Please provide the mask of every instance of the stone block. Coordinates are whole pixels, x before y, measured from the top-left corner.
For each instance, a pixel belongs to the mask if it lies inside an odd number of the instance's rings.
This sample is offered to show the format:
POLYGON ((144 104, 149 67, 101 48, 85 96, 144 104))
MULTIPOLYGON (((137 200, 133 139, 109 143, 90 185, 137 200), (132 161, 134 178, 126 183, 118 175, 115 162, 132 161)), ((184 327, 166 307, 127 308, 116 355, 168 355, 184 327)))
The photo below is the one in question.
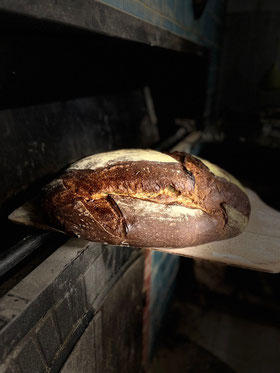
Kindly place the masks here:
POLYGON ((95 350, 94 327, 94 321, 91 321, 89 325, 75 346, 70 355, 64 364, 61 370, 61 373, 77 372, 82 373, 89 373, 96 372, 95 361, 95 350))
POLYGON ((87 298, 89 304, 92 304, 104 288, 105 285, 108 278, 106 269, 104 263, 104 259, 101 254, 94 262, 92 265, 85 274, 85 282, 87 298))
POLYGON ((144 257, 140 257, 135 261, 119 279, 117 283, 112 288, 101 308, 100 313, 95 316, 96 358, 96 373, 111 372, 120 372, 124 373, 135 372, 141 372, 142 346, 142 335, 143 303, 143 281, 144 257))
POLYGON ((25 345, 23 347, 15 359, 16 362, 19 366, 21 370, 21 373, 45 373, 48 371, 46 366, 41 355, 36 346, 30 338, 25 345))
POLYGON ((95 343, 95 351, 96 373, 101 373, 104 371, 105 363, 106 363, 104 359, 103 352, 103 336, 102 319, 102 315, 101 311, 99 312, 98 312, 94 319, 94 329, 95 335, 94 333, 95 343))
POLYGON ((87 302, 91 305, 92 305, 97 296, 97 288, 96 277, 97 265, 97 261, 95 261, 89 268, 85 274, 84 276, 85 278, 86 294, 87 298, 87 302))
POLYGON ((79 319, 83 316, 86 311, 87 307, 87 303, 85 293, 84 276, 81 276, 79 280, 76 283, 76 284, 71 287, 69 291, 68 296, 70 307, 71 312, 74 324, 78 322, 79 319))
POLYGON ((53 360, 57 351, 59 350, 60 346, 60 342, 59 335, 52 317, 50 313, 46 318, 42 319, 39 323, 39 328, 36 332, 36 335, 43 353, 48 365, 51 366, 53 360))
POLYGON ((69 296, 67 294, 60 303, 59 301, 54 310, 61 336, 63 343, 67 337, 71 332, 74 325, 74 323, 71 311, 69 300, 69 296))
POLYGON ((0 300, 0 318, 9 321, 9 326, 0 330, 0 360, 5 358, 8 354, 17 344, 37 323, 49 310, 55 304, 57 300, 65 296, 65 293, 69 287, 69 282, 76 281, 77 277, 85 271, 91 259, 95 254, 89 249, 89 245, 87 241, 72 239, 64 244, 12 289, 9 293, 0 300))

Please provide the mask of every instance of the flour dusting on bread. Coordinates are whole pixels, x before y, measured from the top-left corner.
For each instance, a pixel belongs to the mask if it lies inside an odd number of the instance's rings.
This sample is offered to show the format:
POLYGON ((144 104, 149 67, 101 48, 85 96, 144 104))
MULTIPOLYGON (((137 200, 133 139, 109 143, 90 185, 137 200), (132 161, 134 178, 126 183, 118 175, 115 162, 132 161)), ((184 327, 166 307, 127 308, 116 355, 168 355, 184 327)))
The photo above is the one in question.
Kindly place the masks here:
POLYGON ((76 162, 69 167, 69 169, 83 170, 81 169, 93 170, 99 168, 103 168, 117 163, 134 162, 144 161, 166 163, 178 163, 175 159, 166 154, 154 150, 130 149, 124 150, 119 150, 108 152, 101 153, 89 156, 76 162))

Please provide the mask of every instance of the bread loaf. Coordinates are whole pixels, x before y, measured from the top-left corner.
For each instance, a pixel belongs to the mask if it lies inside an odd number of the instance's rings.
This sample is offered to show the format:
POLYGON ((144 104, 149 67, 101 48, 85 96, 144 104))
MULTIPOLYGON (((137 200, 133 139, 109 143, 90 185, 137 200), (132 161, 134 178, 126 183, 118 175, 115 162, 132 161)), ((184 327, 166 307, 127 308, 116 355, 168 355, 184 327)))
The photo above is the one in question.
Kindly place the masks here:
POLYGON ((239 182, 224 171, 206 161, 202 161, 186 153, 178 152, 166 154, 151 150, 130 149, 97 154, 83 159, 71 165, 65 173, 44 188, 43 192, 42 205, 52 225, 72 235, 93 241, 138 247, 185 247, 228 238, 238 235, 246 228, 250 213, 250 204, 247 196, 239 182))

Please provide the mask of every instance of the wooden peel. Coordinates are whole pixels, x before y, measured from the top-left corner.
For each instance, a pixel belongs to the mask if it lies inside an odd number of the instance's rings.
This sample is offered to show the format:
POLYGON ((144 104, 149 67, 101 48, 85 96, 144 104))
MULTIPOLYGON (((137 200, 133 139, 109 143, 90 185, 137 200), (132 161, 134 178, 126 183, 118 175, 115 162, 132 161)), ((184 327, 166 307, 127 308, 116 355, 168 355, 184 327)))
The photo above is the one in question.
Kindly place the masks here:
MULTIPOLYGON (((280 273, 280 213, 266 205, 253 191, 246 189, 250 201, 252 210, 249 224, 245 231, 240 235, 233 238, 192 247, 171 249, 161 248, 153 248, 148 250, 156 250, 182 256, 209 260, 231 265, 267 272, 276 273, 280 273)), ((27 225, 46 230, 58 230, 49 226, 46 222, 44 215, 40 209, 38 201, 34 200, 26 203, 10 214, 9 219, 14 222, 27 225)))
POLYGON ((12 212, 7 218, 15 223, 17 223, 34 227, 40 229, 59 232, 62 233, 66 233, 50 226, 49 225, 45 216, 40 206, 39 198, 37 197, 25 203, 21 206, 12 212))
POLYGON ((192 247, 175 249, 153 249, 167 252, 173 254, 189 257, 209 260, 250 269, 274 273, 280 273, 280 213, 263 203, 254 191, 246 190, 250 201, 252 210, 249 224, 244 232, 238 236, 233 238, 192 247))

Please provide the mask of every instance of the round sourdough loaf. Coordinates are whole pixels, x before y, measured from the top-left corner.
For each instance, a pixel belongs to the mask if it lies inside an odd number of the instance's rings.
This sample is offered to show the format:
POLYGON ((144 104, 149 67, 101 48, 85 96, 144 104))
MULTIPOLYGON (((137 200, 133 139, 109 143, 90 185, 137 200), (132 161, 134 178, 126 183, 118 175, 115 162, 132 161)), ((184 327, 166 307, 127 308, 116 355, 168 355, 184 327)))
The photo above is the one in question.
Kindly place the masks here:
POLYGON ((240 234, 246 227, 250 213, 250 203, 244 190, 237 180, 216 166, 183 152, 165 153, 149 150, 130 149, 97 154, 85 158, 73 164, 58 178, 44 188, 43 192, 42 205, 48 216, 51 224, 68 233, 88 240, 120 245, 127 245, 137 247, 186 247, 229 238, 240 234))

